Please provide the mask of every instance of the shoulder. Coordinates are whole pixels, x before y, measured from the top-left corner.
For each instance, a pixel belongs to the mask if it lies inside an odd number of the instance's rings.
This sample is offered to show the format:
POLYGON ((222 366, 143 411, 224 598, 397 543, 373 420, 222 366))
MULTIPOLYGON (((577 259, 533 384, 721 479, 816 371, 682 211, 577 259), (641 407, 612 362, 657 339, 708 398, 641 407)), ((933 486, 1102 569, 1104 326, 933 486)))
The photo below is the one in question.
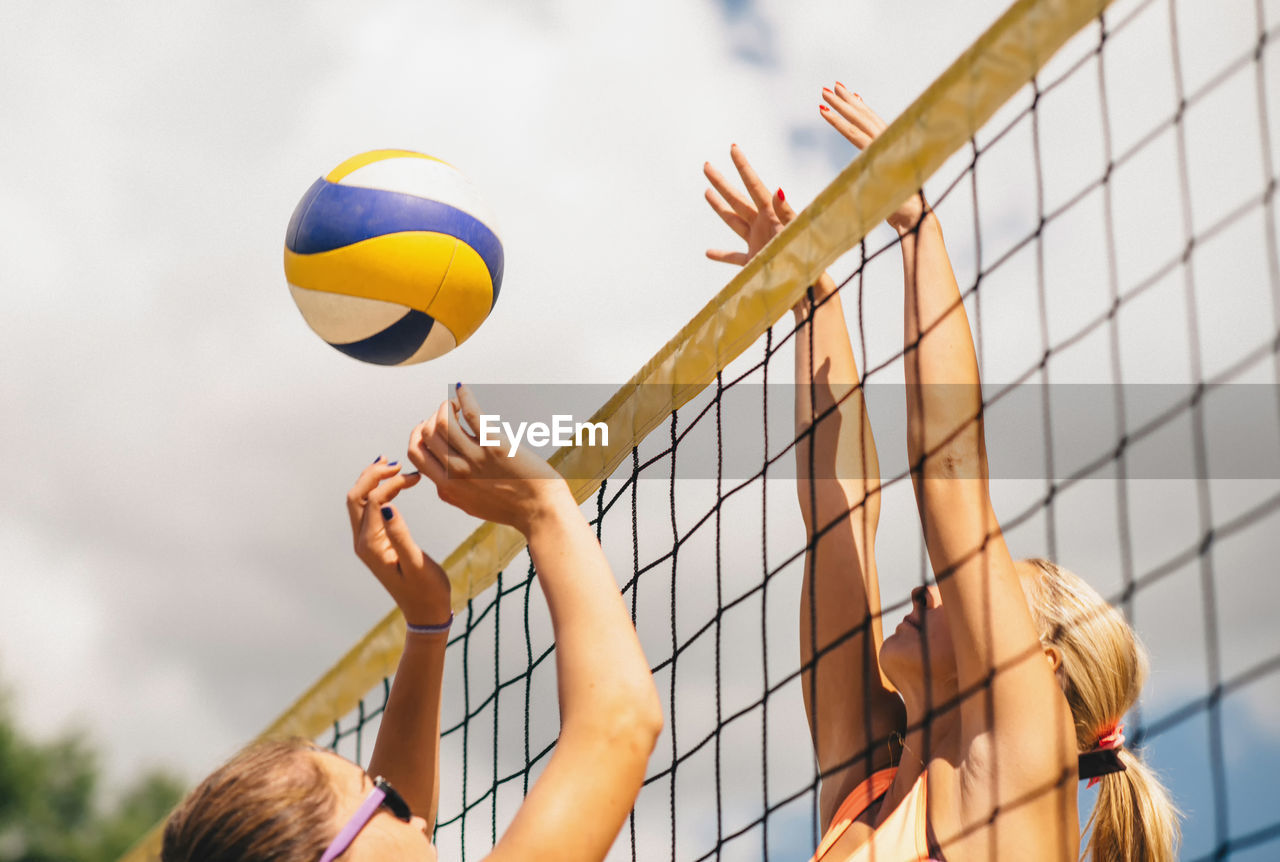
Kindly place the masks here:
POLYGON ((932 834, 950 862, 963 862, 968 859, 1015 858, 1024 860, 1074 858, 1078 855, 1080 839, 1075 773, 1058 754, 1066 749, 1074 761, 1074 740, 1060 740, 1050 729, 1034 738, 984 733, 972 740, 961 763, 948 770, 930 770, 928 816, 932 834))
POLYGON ((966 728, 963 734, 961 757, 955 770, 967 801, 991 797, 994 804, 1010 794, 1020 795, 1051 785, 1061 784, 1074 775, 1077 758, 1074 723, 1065 695, 1055 686, 1049 698, 1040 698, 1027 704, 1026 712, 1037 716, 1037 721, 992 722, 974 732, 966 728))

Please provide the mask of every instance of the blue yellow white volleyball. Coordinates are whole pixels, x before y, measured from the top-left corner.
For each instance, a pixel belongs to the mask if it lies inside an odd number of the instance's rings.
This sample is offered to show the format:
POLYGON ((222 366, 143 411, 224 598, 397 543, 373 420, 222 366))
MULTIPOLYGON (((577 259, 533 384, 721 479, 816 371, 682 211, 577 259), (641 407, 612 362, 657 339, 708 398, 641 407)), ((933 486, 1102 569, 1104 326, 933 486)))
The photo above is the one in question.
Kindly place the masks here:
POLYGON ((466 177, 446 162, 424 154, 402 150, 378 150, 353 156, 316 181, 299 202, 288 225, 284 254, 285 274, 294 300, 310 328, 336 349, 357 359, 381 365, 407 365, 438 357, 469 338, 487 317, 498 297, 504 266, 503 248, 489 212, 466 177))

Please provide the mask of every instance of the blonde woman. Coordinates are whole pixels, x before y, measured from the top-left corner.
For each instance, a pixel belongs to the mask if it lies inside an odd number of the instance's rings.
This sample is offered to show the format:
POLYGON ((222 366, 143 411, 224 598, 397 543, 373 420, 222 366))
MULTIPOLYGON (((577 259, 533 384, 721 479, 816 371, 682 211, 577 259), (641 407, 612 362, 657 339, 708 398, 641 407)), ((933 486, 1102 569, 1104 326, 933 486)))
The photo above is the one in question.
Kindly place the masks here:
POLYGON ((346 499, 357 554, 393 597, 409 625, 404 650, 387 703, 368 772, 356 764, 300 740, 264 743, 247 749, 209 777, 188 796, 166 825, 163 862, 310 862, 437 859, 432 841, 439 787, 440 712, 445 649, 451 618, 450 585, 442 569, 418 547, 392 501, 426 475, 443 500, 476 517, 517 527, 525 536, 549 608, 555 640, 562 734, 548 763, 487 860, 593 862, 604 858, 634 802, 662 722, 656 690, 629 617, 599 545, 561 477, 525 448, 511 459, 494 447, 482 447, 457 419, 460 413, 471 428, 478 428, 480 411, 466 388, 458 384, 456 397, 413 431, 407 456, 422 473, 403 474, 397 463, 380 458, 362 472, 346 499))
MULTIPOLYGON (((874 542, 879 515, 879 466, 839 297, 825 274, 796 312, 796 409, 799 500, 810 539, 799 616, 805 704, 822 781, 819 804, 823 837, 814 862, 922 860, 1075 860, 1081 856, 1077 780, 1091 776, 1102 781, 1086 849, 1094 860, 1174 860, 1179 834, 1176 811, 1153 773, 1124 743, 1121 720, 1137 700, 1147 669, 1145 654, 1125 620, 1080 578, 1045 560, 1013 560, 989 498, 978 367, 969 326, 936 217, 917 195, 888 219, 900 236, 905 274, 904 337, 909 452, 914 490, 936 584, 913 590, 910 612, 887 637, 882 634, 874 542)), ((708 251, 710 258, 743 265, 794 215, 781 191, 770 193, 735 146, 731 154, 747 191, 744 196, 707 164, 710 206, 747 244, 747 252, 708 251)), ((856 147, 864 149, 886 124, 840 83, 823 91, 822 117, 856 147)))

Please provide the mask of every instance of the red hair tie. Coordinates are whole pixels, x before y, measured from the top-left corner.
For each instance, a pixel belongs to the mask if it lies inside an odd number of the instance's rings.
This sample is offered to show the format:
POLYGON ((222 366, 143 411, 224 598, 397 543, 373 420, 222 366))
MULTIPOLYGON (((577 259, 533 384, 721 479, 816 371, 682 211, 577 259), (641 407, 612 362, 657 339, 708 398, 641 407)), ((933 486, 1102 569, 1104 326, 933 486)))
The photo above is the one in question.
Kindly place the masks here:
POLYGON ((1087 788, 1092 788, 1098 783, 1103 775, 1125 770, 1119 759, 1117 751, 1123 747, 1125 740, 1123 724, 1118 721, 1102 730, 1094 749, 1081 755, 1079 759, 1079 774, 1081 779, 1088 778, 1087 788))

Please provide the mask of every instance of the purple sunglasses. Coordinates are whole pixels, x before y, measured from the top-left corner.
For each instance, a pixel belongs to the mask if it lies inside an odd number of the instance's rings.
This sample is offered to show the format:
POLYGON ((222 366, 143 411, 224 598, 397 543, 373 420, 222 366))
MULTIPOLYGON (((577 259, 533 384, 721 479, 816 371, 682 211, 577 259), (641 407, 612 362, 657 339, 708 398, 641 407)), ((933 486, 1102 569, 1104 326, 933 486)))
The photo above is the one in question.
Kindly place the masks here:
POLYGON ((386 780, 379 776, 373 779, 374 786, 361 805, 330 844, 321 858, 319 862, 332 862, 345 851, 380 808, 384 807, 395 817, 402 822, 411 823, 412 813, 406 801, 386 780))

